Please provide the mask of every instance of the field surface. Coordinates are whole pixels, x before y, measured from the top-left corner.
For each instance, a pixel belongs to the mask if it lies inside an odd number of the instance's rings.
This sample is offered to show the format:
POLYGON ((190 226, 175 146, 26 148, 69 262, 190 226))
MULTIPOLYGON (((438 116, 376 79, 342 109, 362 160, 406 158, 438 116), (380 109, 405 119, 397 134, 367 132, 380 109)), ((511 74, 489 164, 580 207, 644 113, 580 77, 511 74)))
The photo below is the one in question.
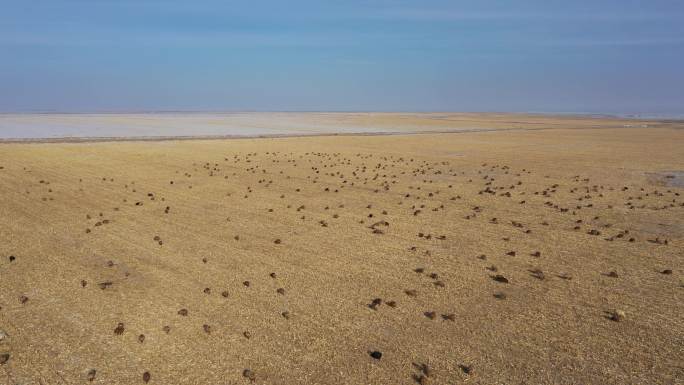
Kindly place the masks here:
POLYGON ((562 128, 547 122, 512 130, 438 134, 89 143, 0 143, 0 384, 684 384, 684 154, 684 129, 674 123, 645 128, 638 123, 565 122, 562 128))

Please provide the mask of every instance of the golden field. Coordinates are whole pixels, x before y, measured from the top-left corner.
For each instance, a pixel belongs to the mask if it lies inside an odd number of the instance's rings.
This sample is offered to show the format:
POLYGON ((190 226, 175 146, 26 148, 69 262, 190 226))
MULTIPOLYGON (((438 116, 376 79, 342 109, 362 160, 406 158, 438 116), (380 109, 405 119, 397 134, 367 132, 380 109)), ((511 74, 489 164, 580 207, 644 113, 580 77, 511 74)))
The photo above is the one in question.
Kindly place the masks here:
POLYGON ((649 123, 601 120, 575 121, 554 118, 534 125, 527 121, 516 130, 437 134, 88 143, 4 143, 0 147, 0 383, 23 384, 680 384, 684 382, 684 190, 680 185, 684 162, 684 130, 679 122, 649 123))

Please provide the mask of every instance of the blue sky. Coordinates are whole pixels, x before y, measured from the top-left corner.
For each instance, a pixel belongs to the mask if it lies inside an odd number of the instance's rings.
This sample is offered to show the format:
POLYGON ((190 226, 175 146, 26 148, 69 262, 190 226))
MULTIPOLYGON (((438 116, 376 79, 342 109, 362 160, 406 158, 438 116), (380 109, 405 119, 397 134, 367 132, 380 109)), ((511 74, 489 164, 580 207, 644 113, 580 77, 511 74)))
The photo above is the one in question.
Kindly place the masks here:
POLYGON ((567 1, 544 0, 295 1, 74 0, 0 0, 0 111, 281 110, 490 111, 653 113, 684 114, 684 1, 585 0, 567 1))

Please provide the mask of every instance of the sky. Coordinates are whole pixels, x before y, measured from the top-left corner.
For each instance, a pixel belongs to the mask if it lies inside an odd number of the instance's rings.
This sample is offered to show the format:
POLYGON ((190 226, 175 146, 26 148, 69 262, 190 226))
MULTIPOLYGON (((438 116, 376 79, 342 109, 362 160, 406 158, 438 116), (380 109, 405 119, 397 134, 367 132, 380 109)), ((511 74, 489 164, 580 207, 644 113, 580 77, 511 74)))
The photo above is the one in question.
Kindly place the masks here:
POLYGON ((583 112, 633 114, 684 114, 684 1, 678 0, 454 0, 236 1, 214 0, 0 0, 0 112, 57 111, 61 112, 188 111, 436 111, 583 112))

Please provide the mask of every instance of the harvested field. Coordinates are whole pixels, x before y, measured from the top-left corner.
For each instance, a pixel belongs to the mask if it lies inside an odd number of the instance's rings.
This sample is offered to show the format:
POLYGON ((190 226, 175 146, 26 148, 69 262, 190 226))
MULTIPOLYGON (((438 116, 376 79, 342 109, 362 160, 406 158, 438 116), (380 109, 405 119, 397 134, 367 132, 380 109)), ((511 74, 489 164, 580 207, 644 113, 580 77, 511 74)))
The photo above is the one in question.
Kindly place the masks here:
POLYGON ((524 384, 675 384, 684 382, 684 189, 651 176, 684 169, 684 130, 667 127, 586 128, 578 129, 517 130, 439 134, 90 143, 0 143, 0 383, 15 384, 524 384))

